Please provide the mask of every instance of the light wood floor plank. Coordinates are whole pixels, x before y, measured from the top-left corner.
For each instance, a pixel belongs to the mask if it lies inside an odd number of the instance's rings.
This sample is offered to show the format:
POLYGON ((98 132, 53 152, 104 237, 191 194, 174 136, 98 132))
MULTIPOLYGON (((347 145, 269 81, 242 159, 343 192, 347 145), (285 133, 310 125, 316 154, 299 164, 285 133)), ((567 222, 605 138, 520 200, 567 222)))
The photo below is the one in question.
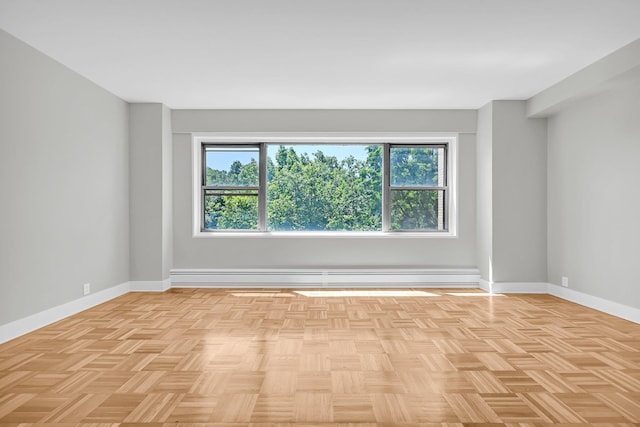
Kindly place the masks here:
POLYGON ((520 426, 563 425, 628 426, 640 424, 640 326, 547 295, 459 296, 463 292, 482 294, 477 290, 429 290, 430 296, 387 296, 380 288, 370 294, 324 291, 320 297, 305 296, 293 290, 174 289, 164 293, 130 293, 0 346, 0 427, 54 426, 131 427, 171 427, 432 426, 520 426))

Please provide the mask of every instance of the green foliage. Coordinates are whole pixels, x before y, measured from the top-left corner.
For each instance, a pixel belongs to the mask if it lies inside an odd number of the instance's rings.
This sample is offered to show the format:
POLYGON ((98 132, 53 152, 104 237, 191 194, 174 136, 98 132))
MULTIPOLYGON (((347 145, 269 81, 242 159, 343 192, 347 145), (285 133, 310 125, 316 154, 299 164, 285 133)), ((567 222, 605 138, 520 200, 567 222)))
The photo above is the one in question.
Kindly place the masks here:
MULTIPOLYGON (((324 154, 320 149, 312 154, 296 152, 293 147, 280 146, 275 155, 267 159, 267 221, 269 230, 326 231, 363 231, 382 230, 382 207, 383 147, 379 145, 367 146, 367 158, 362 161, 351 156, 341 159, 324 154)), ((258 229, 258 196, 256 190, 215 190, 204 198, 205 228, 216 229, 258 229)), ((438 192, 419 190, 392 190, 391 229, 438 229, 438 192)), ((393 185, 415 186, 438 185, 437 154, 435 149, 399 148, 392 150, 391 171, 393 185)), ((215 170, 210 168, 206 170, 207 185, 224 186, 258 186, 258 163, 253 160, 246 164, 236 161, 231 164, 228 171, 215 170)))
MULTIPOLYGON (((226 229, 235 230, 258 229, 258 204, 257 191, 244 190, 226 191, 222 190, 205 195, 204 206, 204 224, 207 229, 226 229)), ((256 160, 252 159, 249 163, 243 164, 239 161, 234 161, 230 166, 228 171, 213 169, 207 166, 206 175, 206 184, 213 186, 242 186, 257 187, 259 183, 259 166, 256 160)))
POLYGON ((218 194, 206 195, 204 203, 205 221, 205 228, 212 229, 249 230, 258 228, 258 203, 257 193, 253 192, 246 192, 247 195, 234 195, 218 194))
POLYGON ((293 148, 280 146, 276 155, 276 163, 270 162, 268 190, 268 229, 273 230, 332 230, 366 231, 381 229, 381 150, 377 159, 378 165, 371 167, 376 161, 373 154, 365 161, 358 160, 351 156, 341 160, 333 156, 327 156, 320 149, 310 156, 306 153, 298 154, 293 148))
MULTIPOLYGON (((443 228, 443 193, 435 190, 414 190, 391 189, 391 230, 437 230, 443 228)), ((392 188, 413 187, 436 187, 443 184, 444 176, 439 165, 439 161, 444 159, 442 148, 421 147, 411 148, 395 148, 391 148, 391 163, 390 177, 392 188)))
POLYGON ((438 197, 439 191, 429 190, 391 190, 391 230, 437 230, 442 226, 438 220, 438 197))
POLYGON ((416 148, 392 148, 390 161, 391 165, 391 186, 438 186, 439 181, 438 176, 438 158, 442 148, 429 148, 420 147, 416 148))
POLYGON ((228 171, 217 170, 207 167, 206 174, 206 181, 207 185, 246 186, 259 186, 259 164, 253 159, 248 163, 243 165, 240 161, 234 161, 231 165, 228 171))

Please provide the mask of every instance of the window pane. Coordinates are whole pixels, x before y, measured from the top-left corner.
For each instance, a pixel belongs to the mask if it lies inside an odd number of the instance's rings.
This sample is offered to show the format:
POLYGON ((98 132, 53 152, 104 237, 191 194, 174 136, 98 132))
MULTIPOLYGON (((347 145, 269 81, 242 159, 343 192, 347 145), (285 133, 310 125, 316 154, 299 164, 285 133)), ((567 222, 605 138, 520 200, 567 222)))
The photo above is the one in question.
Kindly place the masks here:
POLYGON ((382 230, 382 145, 318 145, 292 145, 268 146, 268 184, 267 221, 269 230, 324 231, 359 231, 382 230))
POLYGON ((445 231, 444 216, 444 191, 438 190, 391 190, 391 230, 424 230, 445 231))
POLYGON ((210 186, 259 186, 259 147, 205 147, 206 175, 206 180, 205 185, 210 186))
POLYGON ((249 230, 258 228, 258 195, 257 191, 240 190, 224 190, 220 191, 209 191, 205 192, 204 203, 204 229, 210 229, 233 230, 249 230))
POLYGON ((399 148, 391 147, 390 161, 391 169, 390 173, 391 181, 391 186, 411 186, 440 187, 445 185, 445 148, 426 148, 422 147, 414 148, 399 148))

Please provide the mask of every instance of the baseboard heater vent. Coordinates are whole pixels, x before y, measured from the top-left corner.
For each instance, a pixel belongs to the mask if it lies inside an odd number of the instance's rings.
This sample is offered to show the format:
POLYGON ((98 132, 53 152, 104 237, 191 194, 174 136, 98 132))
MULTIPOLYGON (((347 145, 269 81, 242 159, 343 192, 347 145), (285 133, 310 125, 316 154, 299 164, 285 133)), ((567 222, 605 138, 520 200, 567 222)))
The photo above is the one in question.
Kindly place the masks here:
POLYGON ((478 287, 480 278, 479 271, 475 269, 319 269, 289 269, 285 270, 277 269, 173 269, 171 273, 171 287, 176 288, 202 287, 221 288, 298 288, 323 287, 478 287))

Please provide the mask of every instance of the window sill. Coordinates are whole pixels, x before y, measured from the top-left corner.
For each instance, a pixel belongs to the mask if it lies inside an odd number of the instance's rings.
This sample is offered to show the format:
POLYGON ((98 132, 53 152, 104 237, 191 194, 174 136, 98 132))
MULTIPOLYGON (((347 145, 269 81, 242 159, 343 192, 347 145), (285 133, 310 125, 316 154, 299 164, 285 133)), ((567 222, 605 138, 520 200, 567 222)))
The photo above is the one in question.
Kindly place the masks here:
POLYGON ((326 238, 341 239, 345 238, 350 239, 397 239, 412 238, 435 239, 444 239, 457 238, 457 234, 450 232, 325 232, 321 231, 315 232, 272 232, 250 231, 242 232, 228 231, 221 231, 201 232, 203 231, 194 233, 193 238, 202 238, 206 239, 211 238, 215 239, 234 238, 254 238, 258 239, 271 238, 277 239, 286 238, 326 238))

